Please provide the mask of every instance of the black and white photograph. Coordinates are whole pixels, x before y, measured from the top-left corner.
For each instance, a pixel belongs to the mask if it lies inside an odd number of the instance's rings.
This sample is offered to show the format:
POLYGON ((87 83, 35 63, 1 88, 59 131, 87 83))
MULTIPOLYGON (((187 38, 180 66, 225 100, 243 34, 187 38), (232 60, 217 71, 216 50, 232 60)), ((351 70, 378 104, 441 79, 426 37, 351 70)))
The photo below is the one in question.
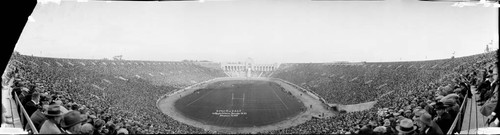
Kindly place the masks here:
POLYGON ((499 0, 146 0, 142 1, 86 0, 10 0, 3 3, 7 10, 2 30, 4 37, 0 57, 2 112, 0 134, 76 134, 99 135, 142 134, 359 134, 382 135, 433 135, 500 134, 500 111, 498 85, 499 13, 499 0))

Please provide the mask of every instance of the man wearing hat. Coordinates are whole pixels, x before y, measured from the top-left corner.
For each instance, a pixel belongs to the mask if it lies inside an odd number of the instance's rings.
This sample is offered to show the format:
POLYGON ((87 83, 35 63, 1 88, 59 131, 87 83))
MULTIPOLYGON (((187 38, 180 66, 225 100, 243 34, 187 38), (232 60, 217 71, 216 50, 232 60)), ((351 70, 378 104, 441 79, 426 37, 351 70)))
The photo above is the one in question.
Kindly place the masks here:
MULTIPOLYGON (((45 104, 43 104, 42 107, 41 107, 30 116, 30 118, 34 126, 37 130, 38 131, 40 131, 41 125, 42 127, 43 121, 44 123, 46 119, 47 121, 46 115, 45 117, 44 113, 49 107, 49 105, 45 104)), ((31 128, 29 125, 26 125, 25 129, 28 130, 31 128)))
POLYGON ((61 121, 61 128, 65 130, 67 132, 74 134, 80 134, 81 132, 81 126, 82 120, 80 115, 81 115, 79 111, 71 111, 67 113, 63 116, 63 117, 61 121))
POLYGON ((440 127, 433 121, 431 115, 427 113, 423 113, 416 122, 418 127, 420 127, 421 134, 426 135, 442 135, 444 134, 440 127))
POLYGON ((121 129, 117 130, 117 135, 124 134, 129 134, 128 130, 125 128, 119 128, 121 129))
POLYGON ((418 134, 414 131, 418 128, 415 125, 414 127, 413 121, 410 119, 405 118, 405 119, 400 120, 399 124, 398 125, 397 127, 396 125, 396 130, 398 131, 398 135, 414 135, 418 134))
POLYGON ((81 130, 81 134, 85 134, 90 135, 94 134, 94 127, 93 125, 89 123, 86 123, 82 125, 81 130))
POLYGON ((36 92, 32 94, 31 95, 31 100, 26 103, 25 106, 24 105, 26 111, 29 116, 31 116, 37 109, 38 111, 40 99, 40 94, 36 92))
POLYGON ((374 133, 377 134, 381 134, 379 135, 387 133, 387 128, 384 126, 377 126, 379 127, 375 127, 373 130, 374 133))
POLYGON ((445 110, 452 116, 450 117, 455 118, 457 115, 459 111, 460 107, 456 102, 454 99, 448 98, 450 99, 443 100, 442 102, 447 109, 445 110))
POLYGON ((434 119, 434 120, 439 126, 442 130, 443 132, 447 132, 450 128, 453 123, 453 117, 446 111, 447 107, 441 102, 440 102, 436 104, 436 109, 437 115, 434 119))
POLYGON ((42 125, 40 129, 40 134, 58 134, 62 133, 58 126, 62 117, 63 113, 58 105, 50 105, 46 112, 44 112, 44 113, 47 118, 47 119, 42 125))
POLYGON ((488 77, 485 81, 480 84, 479 85, 476 90, 478 95, 479 94, 480 94, 480 98, 476 101, 479 102, 485 102, 487 100, 485 96, 485 93, 489 90, 491 89, 491 82, 489 78, 488 77))

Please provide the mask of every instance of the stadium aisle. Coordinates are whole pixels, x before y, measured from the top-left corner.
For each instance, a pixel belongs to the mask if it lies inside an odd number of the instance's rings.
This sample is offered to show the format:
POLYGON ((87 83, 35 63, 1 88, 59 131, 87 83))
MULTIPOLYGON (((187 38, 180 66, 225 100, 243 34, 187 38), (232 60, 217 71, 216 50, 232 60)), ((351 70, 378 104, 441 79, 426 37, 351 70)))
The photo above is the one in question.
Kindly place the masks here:
POLYGON ((478 128, 487 127, 486 123, 487 119, 488 118, 484 116, 480 113, 481 105, 480 107, 476 101, 476 100, 479 96, 479 94, 476 94, 476 87, 471 87, 471 90, 474 95, 471 99, 467 99, 467 103, 462 124, 462 126, 460 134, 475 134, 477 130, 476 129, 478 128))

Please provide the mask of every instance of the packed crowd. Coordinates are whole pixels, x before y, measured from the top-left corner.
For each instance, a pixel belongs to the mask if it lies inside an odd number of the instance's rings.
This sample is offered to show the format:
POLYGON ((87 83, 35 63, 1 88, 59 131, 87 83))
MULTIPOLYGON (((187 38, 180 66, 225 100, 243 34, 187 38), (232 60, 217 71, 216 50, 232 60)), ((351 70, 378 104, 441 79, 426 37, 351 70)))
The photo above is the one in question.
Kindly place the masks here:
POLYGON ((342 104, 353 104, 373 101, 377 98, 396 89, 401 89, 404 87, 423 86, 422 83, 432 80, 436 80, 440 75, 451 72, 453 68, 463 64, 462 62, 478 56, 470 56, 465 58, 438 60, 419 62, 397 62, 375 63, 366 63, 362 65, 337 65, 316 63, 302 64, 296 64, 292 66, 286 66, 272 75, 272 77, 283 79, 302 86, 323 96, 325 100, 331 103, 342 104), (408 83, 416 84, 414 85, 405 85, 408 83))
MULTIPOLYGON (((20 62, 13 62, 15 69, 11 72, 9 77, 14 79, 13 83, 12 96, 17 95, 40 133, 59 133, 64 132, 68 133, 89 134, 118 134, 122 133, 139 134, 170 133, 208 133, 208 131, 181 123, 165 115, 156 108, 156 100, 161 96, 171 91, 176 90, 176 88, 168 85, 155 85, 147 78, 127 78, 127 81, 118 79, 115 76, 119 74, 120 70, 115 71, 111 68, 90 68, 82 66, 60 67, 52 65, 43 64, 47 59, 41 60, 37 58, 26 56, 14 56, 11 58, 20 62), (36 63, 28 62, 35 61, 36 63)), ((184 77, 185 80, 194 80, 202 78, 216 78, 220 72, 214 73, 207 73, 184 77)), ((201 70, 202 67, 195 67, 202 71, 212 71, 208 69, 201 70)), ((29 125, 22 123, 29 129, 29 125)))
MULTIPOLYGON (((471 87, 477 87, 487 105, 495 98, 492 85, 498 83, 496 76, 497 70, 495 65, 496 59, 494 52, 461 58, 418 63, 388 63, 359 66, 341 66, 301 65, 276 72, 272 76, 305 86, 330 102, 342 103, 346 104, 364 101, 377 100, 375 108, 358 112, 340 113, 334 116, 322 119, 313 119, 297 126, 273 131, 266 133, 366 133, 389 134, 401 133, 410 134, 442 134, 447 132, 456 116, 462 101, 471 87), (440 68, 429 68, 438 64, 447 65, 440 68), (392 92, 383 97, 379 96, 392 90, 392 92), (355 100, 346 100, 351 97, 355 100), (386 84, 382 88, 380 84, 386 84)), ((212 78, 224 76, 223 72, 197 66, 192 68, 193 73, 187 73, 188 66, 163 69, 153 65, 120 67, 104 66, 100 67, 70 66, 59 67, 55 66, 47 66, 43 63, 54 63, 54 59, 14 55, 12 59, 20 61, 11 63, 16 68, 6 76, 13 79, 13 89, 11 95, 17 95, 40 133, 62 133, 97 134, 178 133, 214 133, 181 123, 165 115, 156 108, 156 100, 163 95, 177 89, 175 83, 155 84, 155 79, 166 79, 149 75, 149 73, 177 73, 170 76, 180 77, 180 81, 198 80, 198 82, 212 78), (120 76, 128 80, 116 79, 120 76), (182 73, 192 74, 183 77, 182 73), (138 74, 142 77, 133 77, 138 74)), ((27 129, 31 128, 25 123, 27 129)))
MULTIPOLYGON (((325 119, 314 119, 300 125, 288 128, 270 132, 271 133, 317 133, 328 134, 332 133, 339 134, 412 134, 446 134, 451 128, 451 126, 457 115, 463 99, 471 97, 470 89, 478 87, 479 93, 484 93, 485 100, 490 103, 492 99, 497 99, 496 94, 490 94, 497 92, 498 87, 494 87, 498 83, 496 53, 489 53, 460 58, 455 58, 446 63, 450 65, 456 65, 447 72, 441 70, 438 77, 434 76, 428 77, 432 72, 426 74, 418 73, 401 78, 396 84, 401 84, 396 87, 393 92, 377 100, 376 106, 372 109, 359 112, 342 113, 325 119), (479 85, 487 83, 484 87, 479 85)), ((483 115, 487 116, 491 114, 492 109, 483 109, 485 110, 483 115)))

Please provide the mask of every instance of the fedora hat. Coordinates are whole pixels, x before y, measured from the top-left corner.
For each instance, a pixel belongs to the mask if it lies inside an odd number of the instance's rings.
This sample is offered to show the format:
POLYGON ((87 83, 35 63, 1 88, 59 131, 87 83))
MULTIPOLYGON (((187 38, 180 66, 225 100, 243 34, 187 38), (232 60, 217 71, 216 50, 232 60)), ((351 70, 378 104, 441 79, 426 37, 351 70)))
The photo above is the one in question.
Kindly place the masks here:
POLYGON ((447 108, 444 104, 443 102, 438 102, 435 107, 436 110, 448 109, 447 108))
POLYGON ((447 106, 454 106, 456 103, 454 99, 448 99, 440 101, 443 102, 444 105, 447 106))
POLYGON ((56 117, 58 116, 62 116, 64 113, 61 111, 60 106, 56 105, 52 105, 50 106, 49 106, 45 112, 43 114, 47 116, 52 116, 56 117))
POLYGON ((66 128, 71 127, 77 124, 79 124, 83 121, 82 120, 80 116, 80 112, 76 111, 71 111, 67 113, 63 116, 63 117, 61 121, 61 126, 62 128, 66 128))
POLYGON ((427 125, 431 125, 432 120, 432 116, 431 115, 427 113, 423 113, 419 118, 417 121, 419 121, 427 125))
POLYGON ((406 119, 401 120, 399 124, 398 125, 397 127, 396 125, 396 130, 401 133, 409 133, 415 131, 417 128, 414 124, 412 120, 410 119, 404 118, 406 119))

